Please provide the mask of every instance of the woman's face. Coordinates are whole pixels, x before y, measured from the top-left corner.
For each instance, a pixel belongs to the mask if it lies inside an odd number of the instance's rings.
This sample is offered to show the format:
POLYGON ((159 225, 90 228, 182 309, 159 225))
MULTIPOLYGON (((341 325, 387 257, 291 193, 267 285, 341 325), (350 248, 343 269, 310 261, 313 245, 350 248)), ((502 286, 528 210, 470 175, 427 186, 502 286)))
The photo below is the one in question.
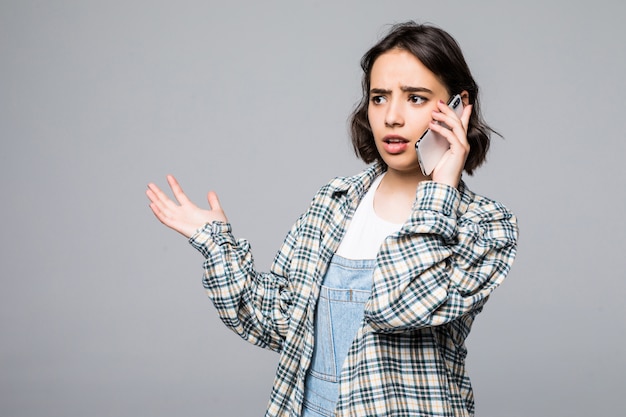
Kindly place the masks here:
POLYGON ((415 148, 416 143, 427 129, 438 101, 448 102, 449 96, 446 88, 431 71, 424 66, 414 55, 407 51, 399 49, 394 49, 378 56, 371 69, 368 115, 370 125, 378 152, 390 170, 421 175, 415 148))

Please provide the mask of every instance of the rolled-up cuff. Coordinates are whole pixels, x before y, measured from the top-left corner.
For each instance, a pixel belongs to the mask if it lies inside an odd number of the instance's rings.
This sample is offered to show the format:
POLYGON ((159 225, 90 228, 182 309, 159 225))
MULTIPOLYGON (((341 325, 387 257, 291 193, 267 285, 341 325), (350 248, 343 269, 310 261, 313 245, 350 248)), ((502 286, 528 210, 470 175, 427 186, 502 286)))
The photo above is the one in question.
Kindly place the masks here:
POLYGON ((205 258, 207 259, 214 245, 220 246, 226 244, 236 245, 235 237, 232 234, 232 228, 230 223, 215 221, 214 222, 205 224, 202 228, 198 229, 194 235, 189 239, 189 243, 195 248, 202 253, 205 258))
POLYGON ((460 195, 457 189, 448 185, 439 183, 432 181, 424 181, 418 185, 414 210, 420 211, 424 210, 438 212, 448 217, 450 217, 456 214, 460 203, 460 195))

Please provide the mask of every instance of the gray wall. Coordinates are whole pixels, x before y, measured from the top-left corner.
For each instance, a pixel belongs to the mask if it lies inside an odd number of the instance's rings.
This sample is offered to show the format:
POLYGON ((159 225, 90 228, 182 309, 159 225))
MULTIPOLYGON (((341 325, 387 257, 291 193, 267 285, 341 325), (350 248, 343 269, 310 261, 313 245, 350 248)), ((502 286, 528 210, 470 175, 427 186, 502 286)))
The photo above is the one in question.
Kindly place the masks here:
POLYGON ((493 295, 470 336, 468 364, 476 391, 478 416, 495 417, 623 415, 625 319, 624 193, 626 35, 624 2, 486 2, 354 1, 329 6, 322 2, 100 1, 19 1, 0 1, 0 224, 0 416, 249 416, 263 414, 278 356, 246 344, 221 325, 201 286, 201 257, 177 234, 163 227, 150 213, 144 191, 150 180, 165 186, 165 174, 175 173, 192 199, 203 204, 207 190, 216 189, 238 236, 251 240, 260 269, 266 269, 290 225, 307 206, 315 190, 333 176, 357 173, 363 166, 353 155, 347 137, 346 118, 359 96, 359 58, 393 22, 409 19, 436 23, 457 37, 481 87, 486 119, 507 137, 494 142, 488 165, 467 181, 474 190, 504 202, 520 216, 521 236, 518 258, 506 283, 493 295))

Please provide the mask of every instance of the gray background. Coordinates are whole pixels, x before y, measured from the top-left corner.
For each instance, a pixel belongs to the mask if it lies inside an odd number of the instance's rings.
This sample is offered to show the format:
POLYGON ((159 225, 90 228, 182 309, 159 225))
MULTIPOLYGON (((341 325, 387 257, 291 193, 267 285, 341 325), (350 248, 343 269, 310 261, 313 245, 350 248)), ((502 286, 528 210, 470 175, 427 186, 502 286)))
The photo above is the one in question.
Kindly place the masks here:
POLYGON ((354 174, 364 167, 352 154, 345 121, 360 93, 359 58, 392 23, 409 19, 438 24, 457 38, 480 85, 486 119, 506 137, 494 140, 488 164, 467 181, 474 190, 502 201, 518 214, 522 230, 518 258, 509 277, 479 317, 469 341, 468 365, 477 396, 477 416, 496 417, 621 415, 625 410, 623 399, 625 365, 624 244, 624 126, 626 7, 620 1, 488 2, 355 1, 332 5, 320 2, 102 1, 0 1, 0 221, 0 416, 244 416, 263 415, 278 356, 247 344, 221 325, 201 286, 201 257, 179 235, 161 225, 150 213, 144 191, 150 180, 165 186, 165 174, 174 173, 193 200, 204 204, 207 190, 216 189, 238 236, 250 239, 260 269, 267 269, 285 233, 319 187, 333 176, 354 174))

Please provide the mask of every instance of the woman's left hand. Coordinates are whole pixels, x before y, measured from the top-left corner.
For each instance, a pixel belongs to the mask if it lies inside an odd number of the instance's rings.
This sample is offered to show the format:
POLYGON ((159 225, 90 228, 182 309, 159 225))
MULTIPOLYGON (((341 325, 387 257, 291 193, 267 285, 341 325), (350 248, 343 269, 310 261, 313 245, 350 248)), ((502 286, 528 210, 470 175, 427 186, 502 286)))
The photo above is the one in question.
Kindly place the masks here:
POLYGON ((459 184, 466 160, 469 154, 470 148, 467 138, 467 130, 472 109, 472 105, 465 106, 459 119, 453 111, 442 101, 438 101, 438 111, 433 111, 433 117, 434 121, 430 123, 429 128, 435 132, 439 133, 448 140, 450 147, 439 162, 433 171, 432 176, 433 181, 449 185, 456 188, 459 184), (447 128, 441 124, 451 127, 447 128))

